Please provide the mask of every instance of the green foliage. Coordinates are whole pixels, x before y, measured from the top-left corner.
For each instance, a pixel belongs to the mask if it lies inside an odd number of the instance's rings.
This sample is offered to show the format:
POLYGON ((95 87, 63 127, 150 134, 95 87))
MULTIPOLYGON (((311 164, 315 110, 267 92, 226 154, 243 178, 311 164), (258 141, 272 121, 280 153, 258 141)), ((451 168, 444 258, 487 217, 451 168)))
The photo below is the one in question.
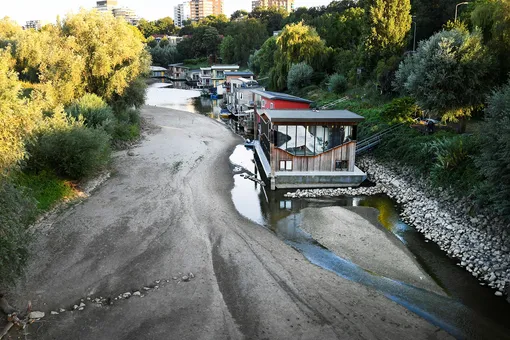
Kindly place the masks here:
POLYGON ((386 104, 381 114, 381 118, 387 121, 395 123, 409 122, 419 114, 420 110, 416 103, 414 99, 410 97, 402 97, 393 99, 390 103, 386 104))
POLYGON ((150 59, 140 38, 127 22, 121 20, 117 20, 112 16, 102 15, 96 11, 81 11, 77 14, 67 16, 63 24, 62 31, 63 36, 73 39, 75 52, 85 67, 82 74, 86 92, 96 94, 108 101, 115 95, 122 95, 130 83, 146 72, 150 63, 150 59))
POLYGON ((29 255, 29 246, 32 236, 28 229, 28 224, 32 222, 35 218, 36 212, 36 202, 24 189, 18 188, 10 182, 0 178, 0 279, 0 286, 11 284, 23 273, 23 269, 27 262, 29 255))
POLYGON ((245 10, 236 10, 236 11, 232 13, 230 20, 233 21, 244 19, 247 17, 249 13, 245 10))
POLYGON ((264 42, 260 49, 253 54, 250 58, 249 66, 251 70, 257 74, 264 75, 268 75, 273 67, 275 58, 275 54, 278 49, 276 37, 271 37, 264 42))
POLYGON ((100 128, 111 134, 116 120, 111 107, 101 98, 94 94, 87 94, 77 100, 66 109, 66 113, 77 120, 81 116, 83 117, 85 125, 90 128, 100 128))
POLYGON ((311 79, 313 72, 313 68, 305 63, 301 63, 292 65, 289 71, 287 79, 287 86, 290 91, 296 92, 305 87, 311 84, 311 79))
POLYGON ((329 90, 337 94, 341 94, 347 90, 348 84, 347 79, 343 75, 335 73, 329 79, 329 90))
POLYGON ((175 33, 177 29, 172 18, 168 17, 164 17, 155 21, 148 21, 144 19, 140 20, 137 26, 142 35, 146 38, 156 34, 163 35, 171 35, 175 33))
POLYGON ((274 31, 279 31, 285 26, 284 21, 288 14, 285 9, 278 7, 258 7, 253 9, 249 16, 251 18, 257 19, 260 22, 265 26, 268 35, 272 36, 274 31))
POLYGON ((30 173, 20 173, 15 175, 14 182, 20 187, 26 188, 31 195, 37 202, 37 208, 41 211, 47 211, 51 208, 58 202, 75 197, 76 193, 71 185, 68 181, 59 178, 52 173, 47 171, 42 171, 38 174, 30 173))
POLYGON ((74 179, 79 179, 93 174, 103 167, 109 162, 110 150, 110 138, 107 133, 102 130, 92 129, 80 126, 75 126, 68 129, 60 130, 55 130, 45 134, 38 136, 37 140, 27 148, 31 156, 27 163, 27 169, 33 170, 37 172, 53 168, 58 175, 74 179))
POLYGON ((175 46, 165 45, 160 44, 164 41, 162 40, 159 45, 149 49, 149 52, 152 58, 153 63, 152 64, 157 66, 168 67, 168 65, 176 62, 179 58, 178 50, 175 46))
POLYGON ((261 47, 266 40, 268 36, 265 32, 264 25, 260 22, 252 18, 232 23, 227 30, 228 35, 224 40, 220 48, 225 62, 236 62, 244 65, 248 62, 250 54, 261 47), (227 59, 224 58, 225 55, 227 59))
POLYGON ((406 59, 397 71, 395 84, 402 93, 407 93, 414 97, 421 108, 446 121, 455 121, 463 117, 469 116, 471 110, 476 106, 481 104, 490 86, 490 57, 482 43, 480 34, 474 33, 470 34, 456 30, 439 32, 425 42, 421 44, 416 53, 406 59))
POLYGON ((366 0, 365 2, 367 19, 368 33, 365 43, 365 49, 370 55, 378 57, 387 57, 399 52, 405 45, 406 41, 406 37, 410 29, 412 20, 410 12, 411 8, 410 0, 366 0))
POLYGON ((182 59, 191 59, 203 57, 216 56, 219 51, 219 46, 221 42, 221 38, 218 31, 215 27, 202 25, 194 25, 190 27, 189 36, 183 39, 177 46, 177 51, 182 59))
POLYGON ((146 97, 147 85, 143 77, 139 77, 129 84, 129 85, 122 95, 115 95, 112 99, 110 103, 114 110, 117 114, 132 108, 139 110, 145 103, 146 97))
POLYGON ((484 191, 483 196, 494 208, 499 214, 510 220, 510 114, 510 83, 499 90, 494 92, 488 101, 488 105, 485 110, 486 118, 480 130, 484 132, 480 134, 481 144, 481 152, 475 162, 484 178, 483 187, 484 191))

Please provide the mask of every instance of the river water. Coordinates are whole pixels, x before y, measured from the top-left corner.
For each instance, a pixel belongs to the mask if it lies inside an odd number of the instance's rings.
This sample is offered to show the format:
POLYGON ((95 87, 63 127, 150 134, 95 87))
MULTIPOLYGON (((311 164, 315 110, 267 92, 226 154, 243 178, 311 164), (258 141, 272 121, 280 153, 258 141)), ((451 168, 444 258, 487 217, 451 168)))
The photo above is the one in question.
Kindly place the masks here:
MULTIPOLYGON (((301 253, 311 262, 344 278, 354 281, 377 290, 390 299, 398 303, 458 338, 510 339, 510 309, 510 305, 501 298, 495 297, 492 290, 482 286, 466 271, 460 267, 433 243, 426 241, 422 235, 399 219, 399 208, 394 201, 385 195, 315 199, 289 199, 284 197, 285 191, 270 191, 257 182, 244 178, 246 174, 255 176, 262 181, 254 159, 253 152, 240 144, 234 151, 230 158, 232 164, 234 185, 232 192, 232 199, 239 213, 259 225, 272 231, 278 237, 301 253), (409 249, 423 268, 446 292, 447 296, 440 295, 400 282, 371 273, 340 257, 324 247, 300 228, 301 220, 301 209, 319 207, 340 206, 344 207, 363 206, 376 208, 379 212, 379 222, 409 249)), ((148 91, 148 104, 206 115, 220 121, 217 103, 207 98, 201 98, 198 91, 172 89, 164 88, 162 84, 154 84, 148 91)))

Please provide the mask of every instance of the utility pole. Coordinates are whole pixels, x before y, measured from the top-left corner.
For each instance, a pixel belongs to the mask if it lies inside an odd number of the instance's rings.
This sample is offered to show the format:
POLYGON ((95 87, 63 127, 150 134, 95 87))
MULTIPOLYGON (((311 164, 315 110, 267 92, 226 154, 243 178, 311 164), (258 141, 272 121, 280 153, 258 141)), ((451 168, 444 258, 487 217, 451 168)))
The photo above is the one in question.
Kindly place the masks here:
POLYGON ((460 2, 462 3, 458 3, 456 6, 455 11, 455 17, 454 22, 457 22, 458 6, 463 5, 467 5, 470 3, 468 2, 460 2))

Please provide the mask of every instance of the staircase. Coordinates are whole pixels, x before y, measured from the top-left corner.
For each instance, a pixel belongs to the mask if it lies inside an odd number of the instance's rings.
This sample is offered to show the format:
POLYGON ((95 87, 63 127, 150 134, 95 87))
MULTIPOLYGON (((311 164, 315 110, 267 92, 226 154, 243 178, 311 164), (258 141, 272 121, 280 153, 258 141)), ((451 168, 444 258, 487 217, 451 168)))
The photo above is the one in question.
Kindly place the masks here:
POLYGON ((349 99, 347 96, 345 97, 344 97, 329 103, 322 106, 317 109, 321 110, 327 110, 332 108, 338 104, 345 101, 349 99))
POLYGON ((363 153, 372 149, 380 143, 383 138, 389 134, 393 133, 405 124, 401 123, 399 124, 393 125, 390 127, 371 136, 365 139, 358 141, 356 147, 356 155, 359 155, 363 153))

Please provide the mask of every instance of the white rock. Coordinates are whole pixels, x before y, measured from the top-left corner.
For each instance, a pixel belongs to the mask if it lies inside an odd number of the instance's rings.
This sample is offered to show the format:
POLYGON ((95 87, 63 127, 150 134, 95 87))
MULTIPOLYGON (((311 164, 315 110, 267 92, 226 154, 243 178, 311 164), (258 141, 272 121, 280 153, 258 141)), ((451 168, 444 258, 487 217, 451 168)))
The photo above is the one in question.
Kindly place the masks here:
POLYGON ((133 294, 133 296, 141 296, 141 293, 139 291, 135 291, 133 294))
POLYGON ((53 315, 59 315, 59 312, 55 311, 51 311, 50 314, 53 315))
POLYGON ((59 311, 61 313, 65 312, 67 311, 63 308, 60 308, 59 311))
POLYGON ((30 312, 28 316, 31 319, 40 319, 44 317, 46 313, 38 311, 32 311, 34 312, 30 312))
POLYGON ((496 291, 494 295, 497 296, 501 296, 504 294, 502 292, 498 291, 496 291))
POLYGON ((83 303, 80 303, 79 307, 85 307, 86 306, 85 303, 81 302, 83 303))

